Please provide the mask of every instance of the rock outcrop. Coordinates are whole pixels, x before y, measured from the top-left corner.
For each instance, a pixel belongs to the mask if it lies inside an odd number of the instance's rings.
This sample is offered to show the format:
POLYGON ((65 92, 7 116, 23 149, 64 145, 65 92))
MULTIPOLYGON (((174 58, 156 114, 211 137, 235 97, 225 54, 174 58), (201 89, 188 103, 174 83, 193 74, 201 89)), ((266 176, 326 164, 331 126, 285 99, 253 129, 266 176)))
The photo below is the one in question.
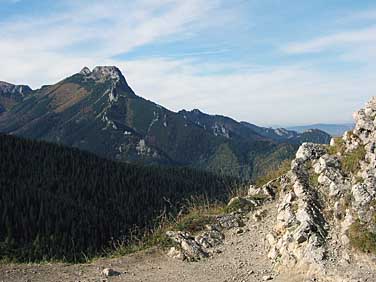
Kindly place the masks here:
POLYGON ((16 85, 1 81, 0 82, 0 96, 9 96, 7 97, 16 96, 23 97, 31 93, 33 91, 32 90, 29 86, 25 85, 16 85))
POLYGON ((222 243, 224 239, 223 230, 234 228, 241 235, 243 221, 252 217, 254 224, 263 220, 264 210, 259 208, 266 202, 276 204, 277 210, 274 225, 265 237, 268 247, 268 257, 274 264, 277 271, 286 272, 286 269, 306 274, 307 281, 361 281, 365 277, 375 277, 376 273, 369 272, 375 265, 374 259, 376 252, 376 98, 373 98, 363 109, 354 114, 356 125, 354 130, 345 133, 342 138, 333 139, 329 145, 303 143, 296 153, 295 159, 291 163, 291 169, 285 174, 259 187, 251 185, 247 196, 235 197, 228 203, 227 209, 230 214, 220 216, 216 218, 216 224, 211 226, 197 236, 193 236, 185 232, 171 232, 167 234, 179 245, 170 250, 169 255, 179 259, 193 261, 210 256, 210 248, 222 243))
POLYGON ((244 226, 241 213, 231 213, 215 217, 215 223, 206 225, 204 230, 195 235, 190 234, 189 232, 177 231, 169 231, 165 234, 174 242, 175 242, 176 246, 170 248, 169 252, 166 254, 170 257, 181 260, 192 261, 197 261, 203 258, 209 257, 213 253, 210 249, 223 243, 225 238, 224 231, 244 226))
POLYGON ((18 103, 22 101, 26 97, 32 93, 32 89, 28 86, 24 85, 16 85, 1 81, 0 82, 0 114, 9 110, 18 103))
MULTIPOLYGON (((361 232, 368 232, 369 236, 376 238, 375 228, 376 172, 376 98, 373 98, 365 107, 354 114, 356 124, 353 132, 346 132, 342 138, 332 140, 329 146, 309 143, 302 144, 296 154, 296 158, 291 162, 291 170, 284 176, 276 180, 275 184, 280 186, 277 198, 278 213, 273 231, 265 237, 269 245, 269 258, 275 262, 276 266, 282 268, 287 266, 291 268, 304 269, 309 273, 315 273, 317 277, 324 273, 328 278, 332 272, 334 281, 353 281, 351 280, 340 280, 344 277, 352 277, 345 269, 342 273, 338 270, 343 263, 355 263, 359 255, 354 255, 351 234, 358 231, 354 227, 355 221, 364 228, 361 232)), ((265 190, 261 188, 251 187, 251 193, 258 193, 265 190)), ((370 258, 365 256, 366 260, 370 258)))

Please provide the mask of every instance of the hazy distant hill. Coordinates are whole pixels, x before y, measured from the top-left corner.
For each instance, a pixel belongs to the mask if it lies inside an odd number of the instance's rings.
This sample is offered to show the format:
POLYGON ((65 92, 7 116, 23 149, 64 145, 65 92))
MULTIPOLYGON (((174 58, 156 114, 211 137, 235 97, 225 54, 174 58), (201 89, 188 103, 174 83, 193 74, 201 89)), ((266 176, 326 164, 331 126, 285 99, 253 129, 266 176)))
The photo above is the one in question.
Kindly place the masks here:
POLYGON ((351 130, 355 127, 353 123, 346 123, 344 124, 317 124, 302 126, 288 127, 289 130, 291 130, 299 132, 303 132, 310 129, 318 129, 326 132, 333 136, 342 136, 345 131, 351 130))

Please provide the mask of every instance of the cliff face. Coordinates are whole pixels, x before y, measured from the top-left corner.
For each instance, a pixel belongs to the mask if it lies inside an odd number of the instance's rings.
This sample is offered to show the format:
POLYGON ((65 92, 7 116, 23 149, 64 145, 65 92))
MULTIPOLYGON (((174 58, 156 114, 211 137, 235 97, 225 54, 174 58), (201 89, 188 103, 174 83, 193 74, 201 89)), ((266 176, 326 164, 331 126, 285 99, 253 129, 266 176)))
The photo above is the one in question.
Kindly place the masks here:
MULTIPOLYGON (((276 194, 278 211, 273 229, 266 237, 270 247, 268 257, 280 268, 291 268, 302 269, 319 277, 324 277, 330 281, 354 281, 360 267, 374 266, 372 259, 376 253, 376 105, 376 96, 365 107, 354 114, 356 124, 354 130, 346 132, 342 138, 332 139, 330 146, 307 143, 301 145, 291 165, 291 171, 274 181, 274 190, 272 194, 276 194)), ((252 187, 252 191, 271 195, 267 189, 252 187)))

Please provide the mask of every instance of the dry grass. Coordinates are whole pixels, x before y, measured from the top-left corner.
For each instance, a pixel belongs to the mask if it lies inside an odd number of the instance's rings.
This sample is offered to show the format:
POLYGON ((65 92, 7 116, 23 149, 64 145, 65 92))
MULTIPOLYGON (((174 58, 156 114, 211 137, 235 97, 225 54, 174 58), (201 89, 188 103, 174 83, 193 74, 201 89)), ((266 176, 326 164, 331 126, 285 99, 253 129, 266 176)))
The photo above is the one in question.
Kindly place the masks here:
POLYGON ((360 170, 360 161, 364 160, 365 158, 366 152, 364 146, 359 146, 358 148, 344 155, 341 161, 342 165, 342 168, 345 172, 355 174, 360 170))
POLYGON ((287 173, 291 168, 291 160, 286 160, 282 162, 278 169, 274 170, 270 170, 267 174, 258 178, 255 183, 257 187, 258 187, 262 186, 266 184, 270 181, 276 179, 281 176, 287 173))
POLYGON ((343 137, 338 137, 334 138, 334 146, 328 146, 328 154, 333 155, 340 153, 342 155, 345 151, 345 144, 342 138, 343 137))
POLYGON ((132 232, 127 241, 119 241, 113 242, 111 250, 106 254, 113 257, 120 256, 155 247, 166 249, 174 245, 174 244, 166 235, 166 231, 187 231, 194 235, 201 231, 205 230, 205 225, 215 223, 215 217, 224 213, 226 205, 223 203, 209 203, 206 199, 192 198, 187 202, 183 212, 176 217, 165 215, 167 214, 162 214, 157 221, 154 227, 147 231, 142 232, 136 229, 132 232))
POLYGON ((266 200, 267 199, 265 195, 255 195, 251 196, 247 196, 247 198, 238 197, 238 198, 232 201, 230 205, 228 205, 224 208, 224 212, 226 213, 237 212, 237 211, 248 212, 254 210, 256 207, 254 203, 252 202, 262 202, 266 200))
POLYGON ((59 87, 49 94, 49 95, 53 100, 54 105, 55 107, 54 111, 58 113, 62 112, 68 108, 84 98, 88 95, 88 91, 76 84, 71 83, 67 83, 60 87, 59 87))

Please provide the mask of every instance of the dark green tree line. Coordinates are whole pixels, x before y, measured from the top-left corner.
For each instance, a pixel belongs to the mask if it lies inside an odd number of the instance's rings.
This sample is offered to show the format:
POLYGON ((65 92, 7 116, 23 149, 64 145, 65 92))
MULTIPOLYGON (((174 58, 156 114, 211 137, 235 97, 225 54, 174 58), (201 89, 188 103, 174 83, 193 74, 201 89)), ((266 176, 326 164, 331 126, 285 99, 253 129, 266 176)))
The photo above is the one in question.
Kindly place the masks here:
POLYGON ((62 259, 68 261, 79 261, 85 258, 101 254, 110 244, 111 239, 126 240, 130 230, 135 227, 148 228, 163 210, 173 213, 186 198, 197 195, 204 195, 210 200, 225 200, 233 179, 219 177, 211 173, 184 168, 173 168, 143 167, 106 160, 85 152, 43 142, 26 140, 12 136, 0 135, 0 259, 9 259, 19 261, 36 261, 46 259, 62 259))

